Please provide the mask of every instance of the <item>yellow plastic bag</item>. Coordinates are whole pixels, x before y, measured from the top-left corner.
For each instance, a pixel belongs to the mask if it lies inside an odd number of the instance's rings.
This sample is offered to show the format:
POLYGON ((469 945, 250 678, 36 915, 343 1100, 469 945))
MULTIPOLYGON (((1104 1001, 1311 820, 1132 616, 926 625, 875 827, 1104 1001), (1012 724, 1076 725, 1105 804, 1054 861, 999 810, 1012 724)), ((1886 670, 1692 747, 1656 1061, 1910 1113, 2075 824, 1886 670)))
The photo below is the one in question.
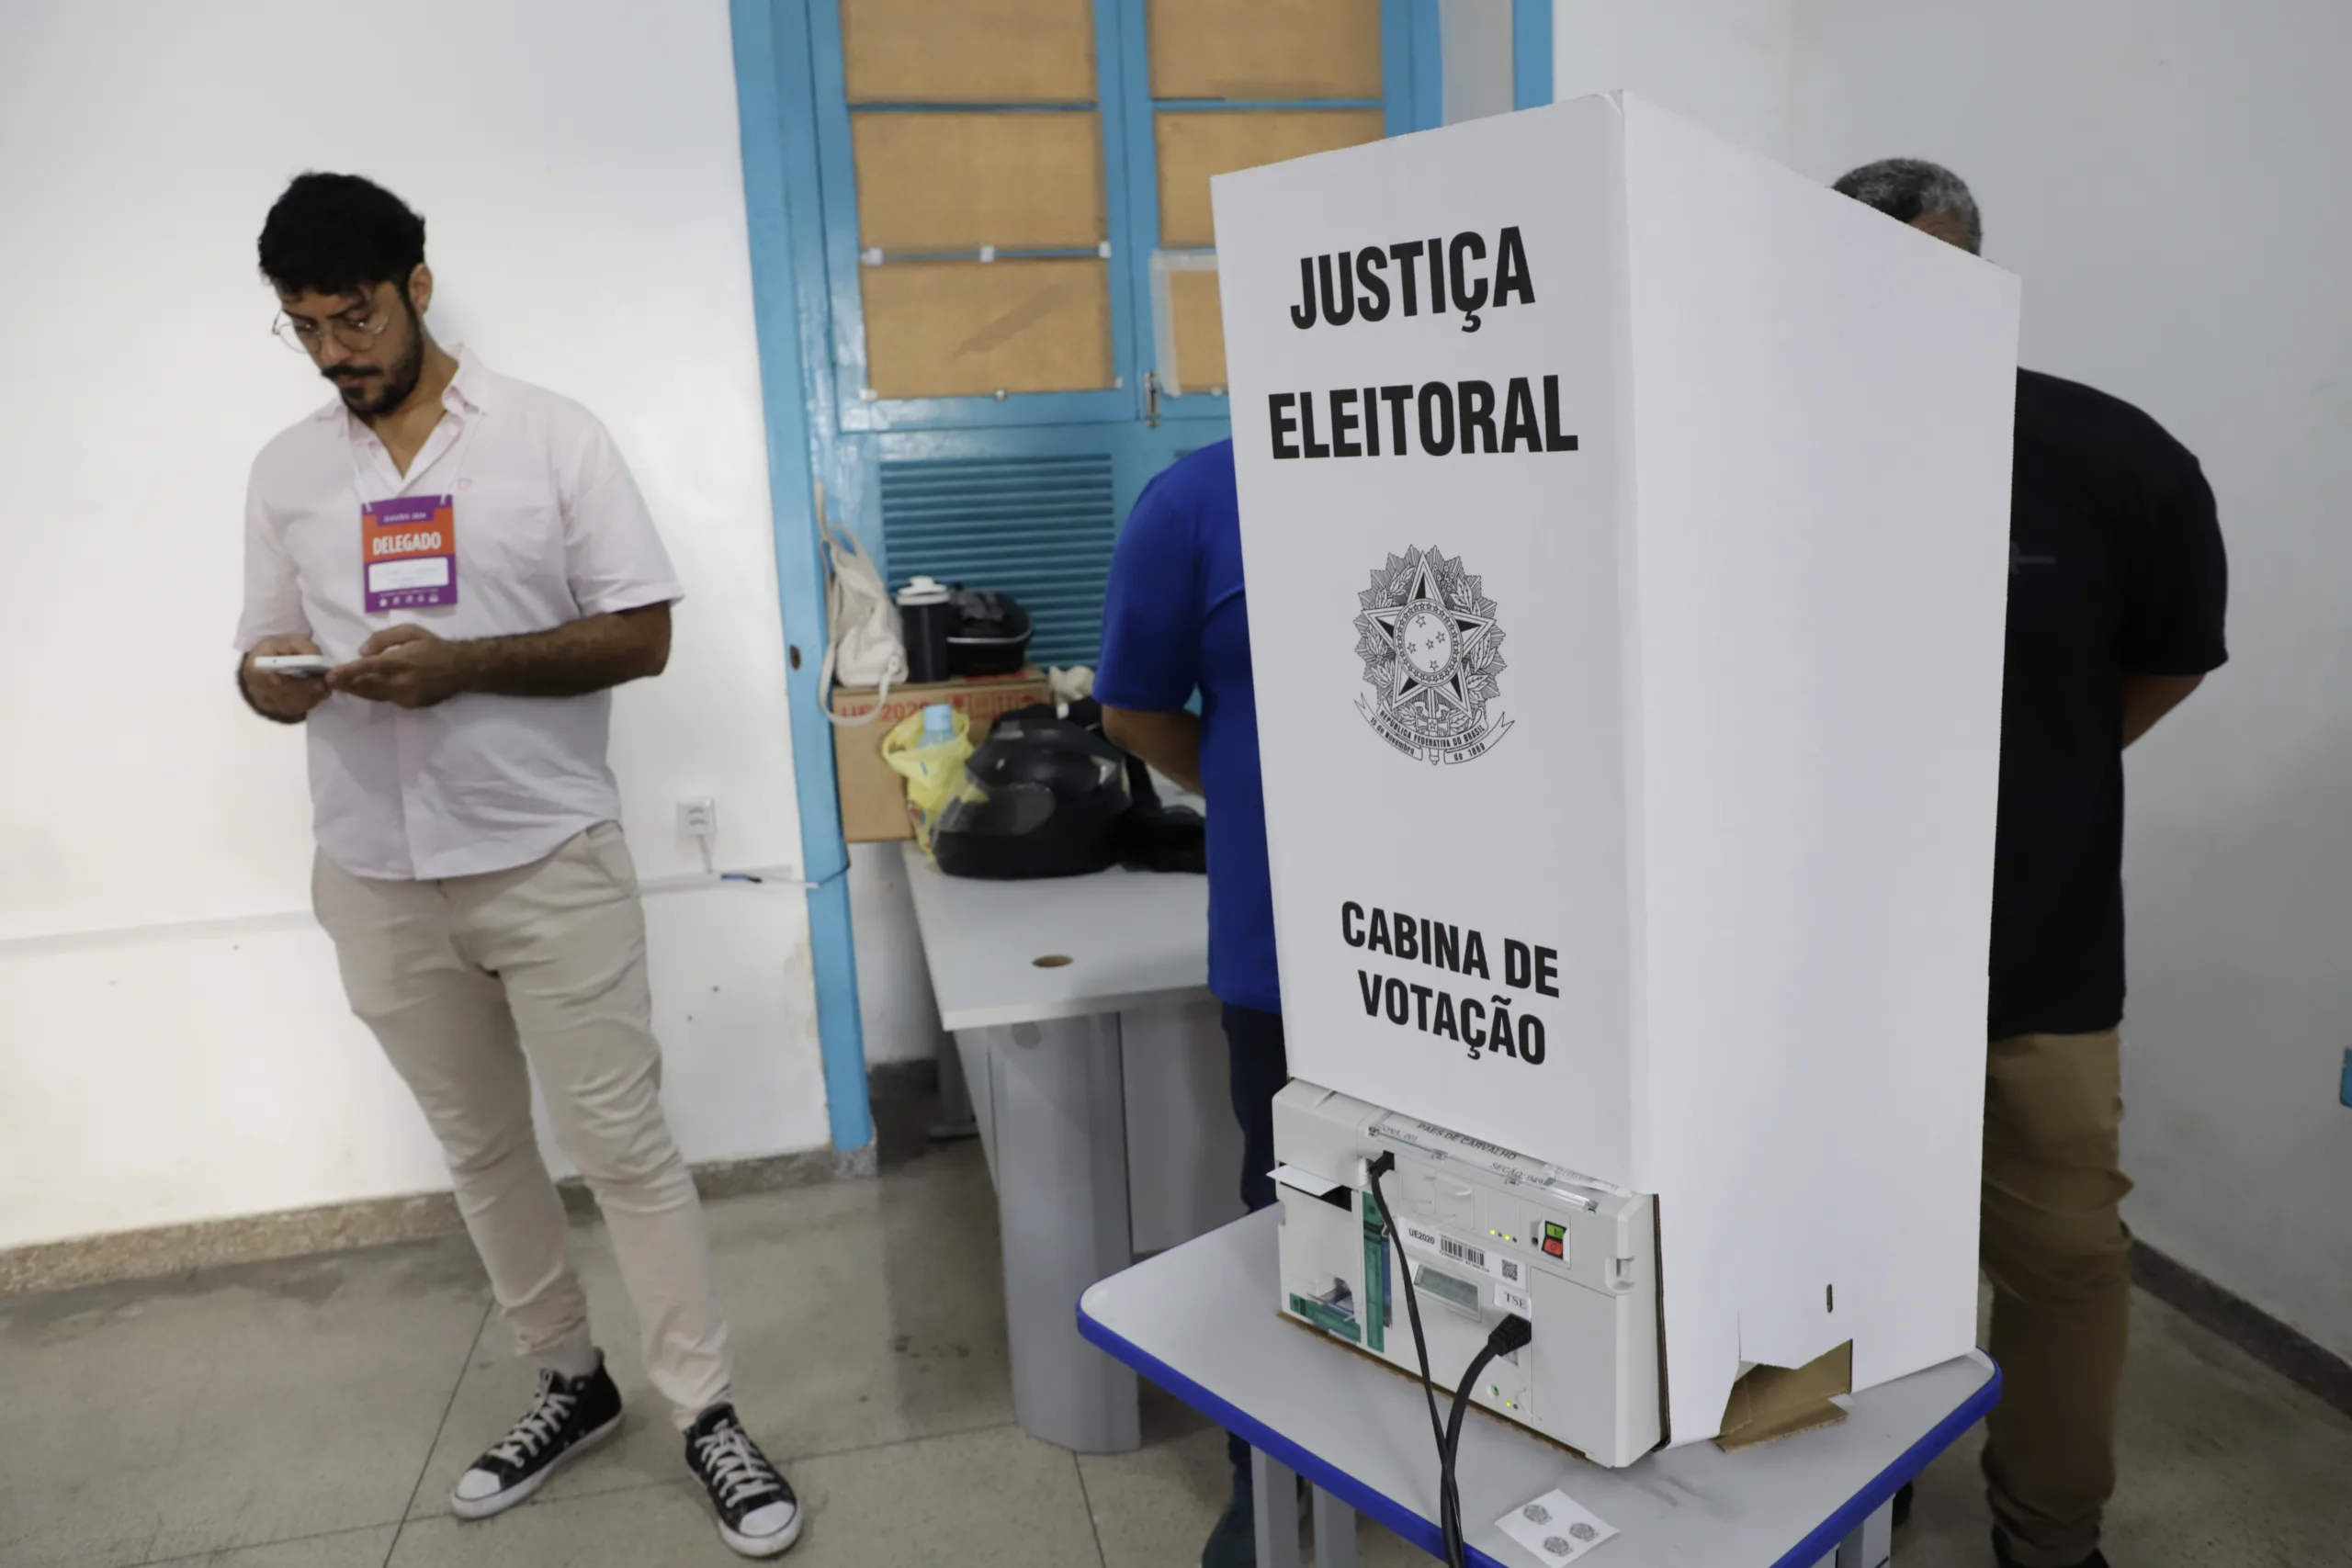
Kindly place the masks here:
POLYGON ((933 827, 964 775, 964 763, 973 750, 968 716, 959 709, 953 711, 954 739, 944 743, 922 745, 924 714, 919 709, 896 725, 883 739, 882 755, 887 764, 905 778, 908 811, 919 847, 928 856, 932 854, 931 836, 933 827))

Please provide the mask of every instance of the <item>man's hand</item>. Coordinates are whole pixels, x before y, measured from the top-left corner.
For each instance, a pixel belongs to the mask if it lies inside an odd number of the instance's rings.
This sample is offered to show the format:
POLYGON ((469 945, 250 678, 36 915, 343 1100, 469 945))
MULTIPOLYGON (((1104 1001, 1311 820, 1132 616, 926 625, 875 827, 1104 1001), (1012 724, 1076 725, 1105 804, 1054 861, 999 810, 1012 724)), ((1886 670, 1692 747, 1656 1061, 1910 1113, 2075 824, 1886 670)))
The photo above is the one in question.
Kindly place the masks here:
POLYGON ((2203 675, 2164 675, 2132 672, 2122 677, 2122 744, 2128 748, 2144 735, 2203 682, 2203 675))
POLYGON ((239 671, 239 684, 248 705, 264 716, 286 724, 300 723, 331 694, 327 682, 319 677, 287 675, 255 670, 253 660, 263 656, 317 655, 322 651, 309 637, 281 636, 263 639, 249 650, 239 671))
POLYGON ((472 688, 477 662, 470 650, 477 645, 446 640, 415 625, 401 625, 376 632, 362 645, 359 657, 329 671, 324 682, 334 690, 412 710, 435 705, 472 688))

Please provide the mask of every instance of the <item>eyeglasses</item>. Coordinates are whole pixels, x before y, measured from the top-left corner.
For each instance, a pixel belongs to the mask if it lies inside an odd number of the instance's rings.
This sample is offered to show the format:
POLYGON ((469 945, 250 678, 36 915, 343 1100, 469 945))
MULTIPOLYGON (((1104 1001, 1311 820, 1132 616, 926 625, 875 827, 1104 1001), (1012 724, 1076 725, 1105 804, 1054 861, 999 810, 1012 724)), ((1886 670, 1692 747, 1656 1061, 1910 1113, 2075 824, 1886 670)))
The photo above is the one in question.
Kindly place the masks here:
POLYGON ((348 351, 358 352, 371 347, 390 323, 390 309, 377 310, 371 317, 360 317, 369 308, 362 304, 329 320, 324 325, 306 320, 292 318, 281 313, 272 328, 275 335, 289 348, 315 357, 328 335, 348 351))

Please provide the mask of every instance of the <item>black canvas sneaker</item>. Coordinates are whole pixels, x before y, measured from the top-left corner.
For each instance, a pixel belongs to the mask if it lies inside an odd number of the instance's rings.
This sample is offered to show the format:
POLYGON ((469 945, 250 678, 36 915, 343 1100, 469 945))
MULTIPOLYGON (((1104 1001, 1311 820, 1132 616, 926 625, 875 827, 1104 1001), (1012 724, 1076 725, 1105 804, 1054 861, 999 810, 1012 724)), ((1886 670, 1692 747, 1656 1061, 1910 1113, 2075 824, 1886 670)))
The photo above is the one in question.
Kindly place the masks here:
POLYGON ((621 1398, 600 1358, 595 1371, 581 1378, 568 1379, 548 1368, 540 1371, 538 1389, 531 1407, 503 1439, 485 1451, 458 1481, 450 1496, 451 1508, 461 1519, 484 1519, 526 1500, 563 1462, 593 1448, 618 1430, 622 1416, 621 1398))
POLYGON ((794 1544, 800 1533, 804 1517, 793 1490, 741 1427, 731 1404, 721 1404, 707 1409, 685 1436, 686 1456, 690 1467, 707 1492, 718 1517, 720 1534, 729 1547, 742 1555, 758 1558, 778 1555, 794 1544))

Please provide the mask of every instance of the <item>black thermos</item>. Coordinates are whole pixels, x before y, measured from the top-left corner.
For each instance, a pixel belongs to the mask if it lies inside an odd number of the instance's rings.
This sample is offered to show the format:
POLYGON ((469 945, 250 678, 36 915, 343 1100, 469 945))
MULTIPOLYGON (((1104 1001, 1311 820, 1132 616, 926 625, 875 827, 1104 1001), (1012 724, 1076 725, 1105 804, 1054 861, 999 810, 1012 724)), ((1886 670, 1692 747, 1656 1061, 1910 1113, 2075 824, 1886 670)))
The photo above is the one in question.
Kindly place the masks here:
POLYGON ((910 684, 938 683, 949 678, 948 640, 958 615, 947 589, 926 576, 913 578, 895 597, 900 612, 910 684))

